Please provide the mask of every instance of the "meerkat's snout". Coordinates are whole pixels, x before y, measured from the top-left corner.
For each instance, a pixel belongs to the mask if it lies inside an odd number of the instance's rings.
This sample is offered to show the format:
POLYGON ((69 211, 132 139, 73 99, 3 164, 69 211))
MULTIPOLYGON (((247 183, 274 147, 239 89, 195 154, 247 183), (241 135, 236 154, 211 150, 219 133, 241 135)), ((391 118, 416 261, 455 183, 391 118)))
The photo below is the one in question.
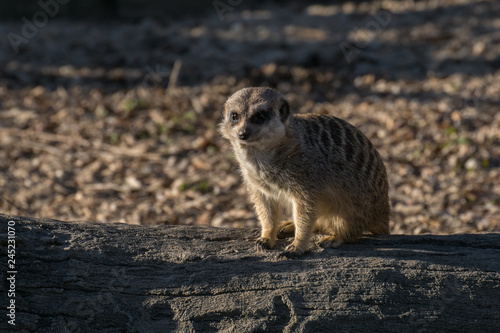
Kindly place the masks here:
POLYGON ((257 137, 258 128, 254 128, 254 126, 245 119, 242 119, 240 124, 237 124, 240 126, 236 126, 233 131, 235 135, 240 142, 249 143, 255 141, 256 141, 257 137))
POLYGON ((250 136, 251 132, 249 128, 248 127, 244 127, 238 131, 238 138, 241 140, 246 141, 250 136))

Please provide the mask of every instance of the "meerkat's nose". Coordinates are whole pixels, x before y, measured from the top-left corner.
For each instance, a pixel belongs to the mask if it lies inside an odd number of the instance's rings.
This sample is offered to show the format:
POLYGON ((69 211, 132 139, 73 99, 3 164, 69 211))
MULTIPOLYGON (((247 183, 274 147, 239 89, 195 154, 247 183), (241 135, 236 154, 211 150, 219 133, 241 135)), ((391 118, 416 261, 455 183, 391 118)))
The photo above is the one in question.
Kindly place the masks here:
POLYGON ((247 140, 249 138, 250 134, 250 133, 247 129, 243 129, 239 131, 238 134, 239 139, 243 140, 247 140))

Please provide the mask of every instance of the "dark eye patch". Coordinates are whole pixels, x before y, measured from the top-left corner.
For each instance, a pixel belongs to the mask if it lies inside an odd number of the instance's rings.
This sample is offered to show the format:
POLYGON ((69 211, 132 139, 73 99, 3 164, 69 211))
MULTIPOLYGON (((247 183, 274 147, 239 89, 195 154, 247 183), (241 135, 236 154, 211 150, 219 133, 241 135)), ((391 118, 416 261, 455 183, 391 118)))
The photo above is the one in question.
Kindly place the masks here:
POLYGON ((250 122, 254 124, 260 125, 265 123, 269 121, 273 117, 274 113, 272 109, 268 109, 266 110, 262 110, 258 111, 250 118, 250 122))

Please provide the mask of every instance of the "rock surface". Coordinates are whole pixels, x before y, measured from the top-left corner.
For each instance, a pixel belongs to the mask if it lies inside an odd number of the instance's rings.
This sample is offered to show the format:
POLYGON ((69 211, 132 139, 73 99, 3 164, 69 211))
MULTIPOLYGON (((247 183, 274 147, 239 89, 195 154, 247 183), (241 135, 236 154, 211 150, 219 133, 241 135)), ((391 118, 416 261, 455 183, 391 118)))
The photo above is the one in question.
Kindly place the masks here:
MULTIPOLYGON (((226 229, 198 226, 141 226, 84 222, 70 222, 14 216, 0 215, 2 252, 7 246, 7 226, 9 220, 16 237, 16 329, 23 332, 261 332, 310 332, 315 331, 358 332, 500 332, 500 233, 476 234, 368 237, 356 244, 329 250, 313 249, 301 259, 277 260, 279 249, 259 254, 254 252, 254 242, 258 229, 226 229)), ((7 311, 3 305, 0 311, 4 326, 7 311)), ((5 273, 7 260, 1 260, 0 266, 5 273)), ((280 249, 289 240, 279 242, 280 249)))

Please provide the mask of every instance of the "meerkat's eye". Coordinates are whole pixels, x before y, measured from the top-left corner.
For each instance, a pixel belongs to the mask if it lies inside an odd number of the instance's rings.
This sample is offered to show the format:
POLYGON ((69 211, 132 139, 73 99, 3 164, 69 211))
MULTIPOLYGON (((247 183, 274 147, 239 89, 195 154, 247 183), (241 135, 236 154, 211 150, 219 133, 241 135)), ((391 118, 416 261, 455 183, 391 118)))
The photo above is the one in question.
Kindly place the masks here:
POLYGON ((233 112, 230 114, 230 118, 233 123, 237 123, 239 121, 240 117, 238 113, 233 112))

